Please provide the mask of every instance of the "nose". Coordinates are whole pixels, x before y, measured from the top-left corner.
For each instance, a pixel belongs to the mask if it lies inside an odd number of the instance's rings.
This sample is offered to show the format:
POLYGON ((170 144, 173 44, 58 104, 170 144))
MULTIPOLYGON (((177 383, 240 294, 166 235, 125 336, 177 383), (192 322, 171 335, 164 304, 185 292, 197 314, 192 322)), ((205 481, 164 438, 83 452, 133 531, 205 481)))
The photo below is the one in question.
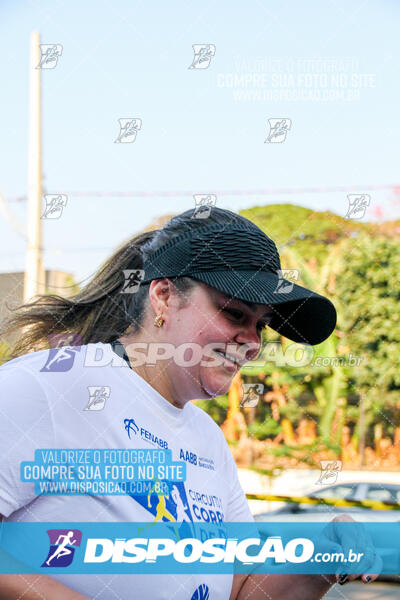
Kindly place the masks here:
POLYGON ((245 353, 245 360, 248 361, 254 360, 260 352, 261 344, 261 333, 257 331, 257 327, 252 325, 252 326, 241 329, 238 333, 235 338, 236 343, 240 345, 248 345, 249 347, 245 353))

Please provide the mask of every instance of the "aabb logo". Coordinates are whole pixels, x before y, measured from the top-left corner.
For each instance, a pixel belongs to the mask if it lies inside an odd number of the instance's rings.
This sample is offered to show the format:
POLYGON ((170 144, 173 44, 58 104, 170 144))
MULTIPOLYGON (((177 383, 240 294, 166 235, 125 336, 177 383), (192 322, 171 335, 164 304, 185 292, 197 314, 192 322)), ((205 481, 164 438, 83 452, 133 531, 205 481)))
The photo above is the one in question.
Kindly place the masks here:
POLYGON ((197 454, 184 450, 181 447, 180 452, 180 459, 190 463, 194 465, 197 465, 197 454))
POLYGON ((53 530, 47 530, 50 542, 50 546, 47 558, 41 566, 44 567, 66 567, 71 564, 75 553, 75 548, 80 546, 82 538, 82 531, 75 529, 55 529, 53 530))

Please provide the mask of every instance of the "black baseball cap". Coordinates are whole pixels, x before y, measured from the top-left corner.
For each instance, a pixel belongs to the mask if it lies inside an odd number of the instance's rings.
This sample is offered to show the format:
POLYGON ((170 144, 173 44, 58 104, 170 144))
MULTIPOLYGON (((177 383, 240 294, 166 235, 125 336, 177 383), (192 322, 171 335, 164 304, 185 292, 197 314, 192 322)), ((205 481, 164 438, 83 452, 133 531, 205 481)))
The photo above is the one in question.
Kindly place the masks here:
POLYGON ((196 226, 165 241, 161 246, 145 258, 143 266, 144 274, 141 284, 150 282, 155 279, 187 276, 202 282, 234 298, 252 303, 269 305, 272 309, 272 317, 268 326, 290 340, 303 344, 316 345, 327 339, 335 328, 337 316, 335 307, 329 299, 311 290, 294 283, 297 271, 292 269, 292 280, 289 273, 282 272, 279 254, 274 241, 250 220, 237 215, 238 219, 223 223, 208 222, 206 218, 196 226))

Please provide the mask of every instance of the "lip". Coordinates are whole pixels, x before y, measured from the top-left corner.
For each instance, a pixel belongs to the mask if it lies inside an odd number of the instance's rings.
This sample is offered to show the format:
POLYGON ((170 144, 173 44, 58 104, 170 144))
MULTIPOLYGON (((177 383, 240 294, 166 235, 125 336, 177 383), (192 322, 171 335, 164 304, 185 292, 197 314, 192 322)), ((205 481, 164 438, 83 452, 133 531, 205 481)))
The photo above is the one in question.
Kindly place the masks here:
POLYGON ((228 370, 232 372, 234 372, 238 370, 241 366, 242 365, 238 362, 233 362, 229 359, 224 356, 223 356, 218 352, 214 349, 213 351, 219 358, 223 360, 223 362, 222 366, 228 370))

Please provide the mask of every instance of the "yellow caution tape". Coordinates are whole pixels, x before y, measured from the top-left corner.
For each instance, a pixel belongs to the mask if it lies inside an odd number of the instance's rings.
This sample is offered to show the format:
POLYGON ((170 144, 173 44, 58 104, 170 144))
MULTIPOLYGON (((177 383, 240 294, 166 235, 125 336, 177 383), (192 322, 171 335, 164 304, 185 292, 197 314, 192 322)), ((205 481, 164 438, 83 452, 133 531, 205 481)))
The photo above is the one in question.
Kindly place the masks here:
POLYGON ((276 501, 300 504, 301 503, 317 505, 328 505, 344 507, 358 507, 379 510, 400 510, 400 504, 373 500, 347 500, 335 498, 314 498, 307 496, 290 496, 263 494, 245 494, 248 500, 276 501))

